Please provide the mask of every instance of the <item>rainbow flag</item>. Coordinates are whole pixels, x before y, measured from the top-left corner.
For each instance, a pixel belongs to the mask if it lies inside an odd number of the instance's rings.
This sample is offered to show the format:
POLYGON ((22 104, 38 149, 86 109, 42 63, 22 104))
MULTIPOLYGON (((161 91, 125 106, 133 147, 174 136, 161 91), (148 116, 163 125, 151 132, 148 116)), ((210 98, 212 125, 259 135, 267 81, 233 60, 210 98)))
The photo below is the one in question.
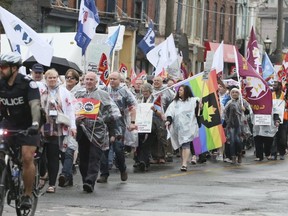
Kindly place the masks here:
POLYGON ((201 127, 199 129, 199 136, 194 139, 193 142, 195 153, 197 155, 215 149, 220 148, 225 141, 226 141, 226 137, 222 126, 219 108, 220 108, 219 103, 218 96, 216 91, 218 87, 216 70, 212 70, 208 76, 208 80, 203 81, 203 72, 196 75, 180 82, 176 84, 179 88, 179 85, 189 85, 192 91, 193 96, 201 98, 202 97, 203 110, 203 114, 200 118, 201 123, 201 127))

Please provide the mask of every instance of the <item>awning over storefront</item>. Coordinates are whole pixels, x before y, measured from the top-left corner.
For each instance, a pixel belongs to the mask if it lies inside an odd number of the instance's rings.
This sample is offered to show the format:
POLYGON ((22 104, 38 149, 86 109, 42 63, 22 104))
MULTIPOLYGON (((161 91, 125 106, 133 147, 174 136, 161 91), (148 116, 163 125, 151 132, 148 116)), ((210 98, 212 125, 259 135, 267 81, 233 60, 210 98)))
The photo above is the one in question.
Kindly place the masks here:
MULTIPOLYGON (((231 63, 235 63, 234 50, 234 45, 226 44, 225 43, 223 49, 223 54, 224 62, 231 63)), ((204 56, 206 62, 207 51, 211 51, 215 52, 220 44, 221 43, 205 42, 205 46, 206 48, 204 56)))

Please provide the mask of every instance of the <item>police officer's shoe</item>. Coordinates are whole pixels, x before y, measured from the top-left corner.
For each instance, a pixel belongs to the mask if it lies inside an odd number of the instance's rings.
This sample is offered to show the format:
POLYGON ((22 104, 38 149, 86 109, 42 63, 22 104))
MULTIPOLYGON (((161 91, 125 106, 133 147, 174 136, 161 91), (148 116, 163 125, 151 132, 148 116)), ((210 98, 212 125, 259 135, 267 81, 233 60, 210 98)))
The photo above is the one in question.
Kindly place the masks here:
POLYGON ((21 197, 20 208, 21 209, 26 209, 26 210, 31 208, 32 206, 32 200, 30 196, 29 195, 25 195, 21 197))

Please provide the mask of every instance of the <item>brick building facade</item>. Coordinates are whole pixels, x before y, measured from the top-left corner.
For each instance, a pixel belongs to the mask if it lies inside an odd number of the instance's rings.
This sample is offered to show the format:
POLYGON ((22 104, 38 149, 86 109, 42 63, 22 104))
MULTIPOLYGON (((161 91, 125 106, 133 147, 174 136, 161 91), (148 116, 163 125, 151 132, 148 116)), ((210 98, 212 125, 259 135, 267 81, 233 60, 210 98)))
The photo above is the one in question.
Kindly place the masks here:
MULTIPOLYGON (((120 24, 126 27, 125 37, 130 42, 124 40, 124 48, 119 53, 119 62, 127 64, 128 68, 135 68, 135 63, 139 70, 145 69, 151 72, 152 68, 143 53, 137 49, 137 44, 143 37, 147 31, 149 18, 155 23, 156 41, 156 45, 165 39, 167 27, 171 27, 177 46, 181 44, 180 38, 187 38, 188 43, 184 46, 187 54, 186 59, 190 66, 189 70, 195 73, 200 72, 203 68, 205 46, 204 48, 204 42, 213 42, 220 43, 223 39, 225 44, 235 44, 236 1, 216 0, 138 0, 96 0, 95 2, 98 9, 101 22, 97 29, 97 33, 107 33, 107 27, 120 24), (174 7, 173 14, 166 14, 168 3, 174 7), (123 54, 129 50, 133 60, 125 58, 125 54, 123 54), (171 26, 167 26, 167 19, 171 20, 171 26)), ((38 32, 75 32, 77 27, 78 11, 81 0, 26 0, 23 6, 23 0, 14 0, 11 9, 11 11, 38 32)))

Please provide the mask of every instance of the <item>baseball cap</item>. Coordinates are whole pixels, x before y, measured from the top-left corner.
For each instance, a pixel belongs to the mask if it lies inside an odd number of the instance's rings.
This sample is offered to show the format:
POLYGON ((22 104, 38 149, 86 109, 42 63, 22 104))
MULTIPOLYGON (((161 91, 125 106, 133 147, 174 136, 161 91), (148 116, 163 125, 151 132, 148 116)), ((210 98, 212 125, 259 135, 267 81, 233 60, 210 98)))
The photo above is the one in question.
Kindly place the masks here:
POLYGON ((34 64, 32 67, 32 71, 37 72, 42 72, 43 74, 44 70, 44 69, 42 65, 38 63, 34 64))

